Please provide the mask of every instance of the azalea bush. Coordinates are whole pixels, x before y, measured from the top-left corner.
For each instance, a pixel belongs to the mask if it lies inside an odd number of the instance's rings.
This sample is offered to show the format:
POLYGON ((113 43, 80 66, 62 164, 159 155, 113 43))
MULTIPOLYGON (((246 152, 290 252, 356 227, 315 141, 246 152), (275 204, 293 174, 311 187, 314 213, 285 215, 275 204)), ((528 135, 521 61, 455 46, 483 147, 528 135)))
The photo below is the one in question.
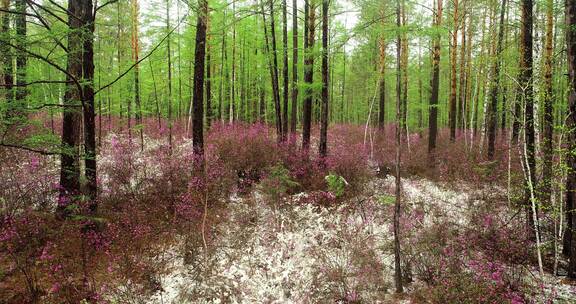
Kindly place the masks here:
MULTIPOLYGON (((162 276, 171 270, 168 261, 181 258, 193 266, 201 262, 201 255, 212 253, 225 232, 218 228, 232 212, 229 202, 237 195, 249 198, 251 193, 263 194, 268 207, 283 212, 292 208, 310 208, 310 212, 339 213, 342 217, 340 224, 349 228, 335 232, 339 241, 330 245, 337 249, 331 253, 315 250, 311 252, 322 266, 316 269, 313 283, 320 288, 324 282, 327 288, 309 295, 349 303, 367 301, 373 296, 382 296, 391 282, 380 282, 382 263, 381 237, 391 236, 391 231, 384 221, 391 218, 393 193, 386 185, 381 190, 385 192, 368 204, 363 203, 367 184, 374 179, 373 163, 391 166, 394 159, 394 143, 375 134, 364 143, 364 127, 335 124, 329 131, 328 155, 320 158, 314 137, 309 151, 302 150, 298 141, 277 142, 274 130, 265 125, 214 124, 207 133, 203 160, 195 155, 183 121, 175 124, 172 148, 166 139, 167 126, 156 127, 154 120, 145 120, 144 145, 133 132, 131 139, 113 120, 109 132, 105 122, 98 152, 98 213, 93 216, 80 216, 85 205, 81 200, 72 204, 75 216, 63 221, 54 217, 59 189, 59 156, 46 156, 10 149, 0 149, 0 270, 0 297, 10 303, 78 303, 82 301, 127 303, 134 299, 146 299, 162 289, 162 276), (333 263, 333 253, 354 257, 343 264, 333 263), (371 230, 380 225, 384 227, 376 233, 371 230), (282 206, 281 202, 291 203, 291 207, 282 206), (371 235, 359 240, 357 235, 371 235), (381 221, 374 225, 376 214, 381 221)), ((465 218, 467 230, 451 222, 428 223, 431 212, 418 202, 412 206, 404 206, 401 227, 406 255, 403 265, 414 280, 426 282, 422 295, 428 293, 435 302, 456 302, 477 297, 489 302, 502 295, 509 302, 525 298, 529 287, 519 279, 524 274, 512 266, 534 258, 528 251, 531 246, 516 222, 509 223, 505 205, 493 203, 472 207, 465 218)), ((484 162, 481 154, 467 154, 466 145, 460 143, 446 144, 442 138, 437 149, 435 168, 427 164, 426 143, 416 135, 410 135, 410 154, 404 153, 402 160, 402 175, 421 174, 434 180, 502 184, 508 171, 506 145, 499 144, 495 162, 484 162)), ((254 219, 246 209, 242 225, 271 221, 269 213, 254 219)), ((273 227, 282 227, 282 212, 276 212, 273 227)), ((513 165, 511 169, 513 182, 520 171, 513 165)), ((326 229, 340 229, 327 224, 326 229)), ((386 132, 394 131, 387 125, 386 132)))

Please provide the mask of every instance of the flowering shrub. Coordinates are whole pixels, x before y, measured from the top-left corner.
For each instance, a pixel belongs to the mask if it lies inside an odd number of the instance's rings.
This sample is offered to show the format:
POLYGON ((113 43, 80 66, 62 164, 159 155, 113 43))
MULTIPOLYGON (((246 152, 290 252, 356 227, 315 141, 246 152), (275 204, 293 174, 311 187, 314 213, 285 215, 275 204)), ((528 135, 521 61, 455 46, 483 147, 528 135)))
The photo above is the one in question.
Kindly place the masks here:
MULTIPOLYGON (((202 296, 210 290, 221 299, 244 299, 241 285, 255 292, 265 285, 268 298, 288 290, 310 301, 357 303, 383 298, 391 282, 382 278, 389 268, 392 204, 391 183, 374 185, 369 165, 373 162, 386 165, 393 164, 395 147, 391 136, 373 136, 374 142, 363 143, 364 127, 335 124, 330 127, 328 157, 320 158, 316 152, 317 139, 313 136, 310 151, 302 151, 296 141, 278 144, 272 130, 264 125, 213 125, 206 137, 204 160, 194 154, 182 120, 174 123, 173 147, 167 145, 165 124, 147 118, 143 147, 137 135, 130 139, 114 118, 104 132, 98 156, 98 215, 90 217, 78 212, 67 221, 57 221, 53 215, 57 202, 59 168, 57 158, 0 148, 0 298, 7 303, 108 303, 143 302, 164 288, 163 275, 171 270, 169 261, 182 260, 202 276, 210 271, 216 272, 192 295, 202 296), (229 252, 218 246, 223 239, 242 256, 225 258, 242 260, 253 268, 230 268, 217 260, 229 252), (258 250, 259 263, 254 264, 244 248, 247 242, 258 250), (363 192, 370 186, 382 193, 370 196, 363 192), (251 271, 259 272, 253 282, 246 278, 251 271), (302 272, 307 279, 292 283, 302 272), (244 281, 238 285, 236 276, 241 274, 244 281), (217 290, 221 278, 226 287, 217 290), (214 255, 199 260, 200 254, 214 255), (293 204, 279 204, 282 200, 293 204)), ((415 301, 445 303, 475 302, 488 303, 501 301, 518 304, 539 291, 522 279, 525 275, 518 266, 532 260, 531 247, 518 219, 511 219, 502 198, 476 197, 472 194, 451 193, 429 183, 412 181, 404 184, 401 225, 406 280, 414 279, 428 284, 414 295, 415 301), (428 191, 442 194, 428 197, 417 196, 428 191)), ((403 148, 402 175, 417 174, 438 181, 456 182, 467 181, 478 187, 487 184, 501 185, 507 177, 508 164, 506 146, 499 142, 495 161, 487 162, 482 154, 471 152, 462 139, 450 144, 441 131, 434 167, 430 167, 425 141, 413 134, 403 148)), ((518 177, 517 153, 512 153, 513 183, 518 177)), ((284 293, 279 299, 295 301, 284 293)), ((74 207, 81 211, 84 206, 79 201, 74 207)), ((246 298, 255 302, 264 298, 246 298)), ((387 126, 386 135, 394 130, 387 126)))
POLYGON ((499 201, 488 200, 477 206, 471 201, 460 201, 460 204, 467 205, 467 212, 460 214, 465 218, 457 219, 428 210, 425 214, 421 208, 414 209, 408 213, 406 222, 415 223, 403 225, 404 231, 409 231, 404 247, 410 250, 407 260, 415 276, 427 284, 425 288, 418 291, 415 295, 416 303, 463 303, 467 302, 482 303, 526 303, 525 294, 534 288, 525 282, 526 271, 520 265, 530 258, 529 247, 524 229, 518 229, 522 224, 520 220, 510 217, 499 201), (427 217, 433 215, 433 223, 427 224, 427 217))

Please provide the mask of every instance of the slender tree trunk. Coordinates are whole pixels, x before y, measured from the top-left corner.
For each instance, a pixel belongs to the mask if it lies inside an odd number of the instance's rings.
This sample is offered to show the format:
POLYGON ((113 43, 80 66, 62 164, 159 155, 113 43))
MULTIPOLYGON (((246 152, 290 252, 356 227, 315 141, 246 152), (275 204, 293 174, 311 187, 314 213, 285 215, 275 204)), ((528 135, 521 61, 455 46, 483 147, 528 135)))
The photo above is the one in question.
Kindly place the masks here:
MULTIPOLYGON (((2 70, 3 84, 5 93, 5 97, 8 105, 12 102, 14 98, 13 85, 13 60, 11 48, 5 43, 0 43, 0 54, 2 62, 2 70)), ((2 26, 0 29, 0 35, 6 40, 11 40, 10 27, 10 14, 7 12, 0 12, 2 21, 2 26)), ((10 0, 2 0, 2 9, 9 10, 10 0)), ((8 118, 11 114, 12 110, 10 108, 13 106, 8 106, 7 112, 6 114, 8 118)))
MULTIPOLYGON (((466 23, 466 18, 464 15, 462 18, 461 40, 460 59, 460 70, 458 98, 457 124, 457 130, 463 130, 464 126, 464 122, 466 121, 465 110, 466 83, 466 48, 467 50, 466 39, 467 32, 466 23)), ((466 10, 466 2, 464 2, 463 7, 464 13, 466 10)), ((467 27, 471 27, 470 23, 467 27)))
POLYGON ((347 105, 346 110, 345 112, 344 108, 346 108, 343 106, 348 104, 348 103, 345 97, 346 81, 346 50, 344 45, 343 48, 343 72, 342 81, 341 94, 341 98, 342 106, 341 104, 342 114, 342 118, 341 122, 345 122, 347 117, 349 117, 347 112, 349 111, 349 107, 347 105))
MULTIPOLYGON (((408 137, 408 125, 407 121, 408 115, 408 42, 407 35, 405 31, 403 31, 401 41, 402 44, 401 49, 401 61, 402 77, 401 81, 402 87, 402 97, 401 118, 402 134, 408 137)), ((405 0, 402 0, 401 7, 401 26, 406 26, 405 0)))
MULTIPOLYGON (((401 189, 400 167, 401 153, 401 100, 401 65, 402 43, 401 34, 398 32, 397 37, 396 53, 397 57, 396 80, 396 146, 395 177, 395 197, 394 220, 393 226, 394 234, 394 249, 395 271, 394 279, 395 283, 396 293, 403 293, 401 261, 400 234, 401 189)), ((396 24, 399 30, 401 25, 400 0, 396 0, 396 9, 397 17, 396 24)))
POLYGON ((240 58, 240 102, 238 111, 236 111, 236 119, 240 121, 245 121, 245 101, 246 93, 245 95, 246 73, 246 68, 245 70, 246 64, 246 42, 245 35, 241 35, 242 44, 240 58))
POLYGON ((224 100, 224 74, 226 58, 226 33, 223 27, 221 35, 222 35, 221 52, 220 79, 219 88, 219 94, 218 113, 218 117, 219 119, 223 124, 224 120, 223 106, 224 100))
POLYGON ((211 56, 210 39, 210 35, 208 34, 210 26, 210 18, 208 13, 206 16, 206 33, 207 31, 206 38, 206 77, 205 81, 206 87, 206 122, 208 129, 211 126, 213 113, 212 108, 212 96, 211 89, 212 81, 211 76, 212 78, 211 69, 211 56))
POLYGON ((167 37, 166 41, 167 51, 167 68, 168 78, 167 87, 168 85, 167 92, 168 116, 168 127, 169 131, 168 138, 168 143, 171 150, 172 148, 172 134, 173 126, 172 93, 172 76, 171 47, 171 43, 170 12, 170 0, 166 0, 166 25, 167 37))
POLYGON ((386 55, 386 44, 382 35, 379 39, 380 70, 379 83, 379 109, 378 122, 378 126, 382 133, 384 132, 385 128, 385 106, 386 86, 385 77, 386 61, 385 63, 386 55))
POLYGON ((576 0, 565 0, 567 57, 568 67, 568 83, 569 87, 568 104, 568 117, 567 121, 568 137, 568 149, 567 166, 569 169, 566 182, 566 220, 567 218, 564 246, 564 251, 568 254, 569 260, 568 273, 568 277, 572 278, 576 278, 576 227, 574 227, 576 223, 576 152, 576 120, 576 0))
POLYGON ((142 113, 140 91, 139 63, 138 65, 139 58, 139 38, 138 31, 139 13, 138 0, 132 0, 132 51, 134 67, 134 101, 137 109, 135 114, 136 122, 139 126, 138 128, 141 144, 141 149, 144 149, 143 129, 142 120, 142 113))
MULTIPOLYGON (((28 93, 26 82, 27 54, 20 51, 16 53, 16 80, 17 86, 15 95, 18 107, 22 109, 26 108, 25 100, 28 93)), ((21 49, 27 49, 27 33, 26 10, 26 0, 15 0, 15 9, 19 13, 15 15, 16 45, 21 49)))
POLYGON ((474 83, 473 94, 469 100, 470 106, 470 119, 469 123, 470 133, 470 146, 473 147, 477 132, 478 107, 479 103, 480 88, 483 81, 481 79, 484 74, 484 54, 486 42, 484 41, 485 35, 487 10, 485 9, 481 19, 482 27, 480 41, 479 64, 477 69, 475 78, 474 83))
MULTIPOLYGON (((117 1, 117 15, 116 26, 117 50, 116 54, 118 63, 117 70, 119 77, 122 72, 122 63, 123 57, 122 59, 123 52, 122 54, 123 47, 122 42, 123 38, 122 34, 121 17, 122 6, 121 5, 121 1, 117 1)), ((123 128, 122 124, 124 122, 122 121, 123 117, 123 90, 121 85, 123 80, 119 80, 119 85, 118 93, 119 99, 119 120, 120 118, 119 127, 121 132, 123 128)))
POLYGON ((266 47, 271 78, 272 84, 272 91, 275 108, 276 120, 276 130, 278 143, 282 141, 282 129, 281 112, 280 103, 278 75, 276 50, 275 37, 273 13, 273 5, 271 0, 268 0, 270 4, 271 15, 272 17, 271 21, 272 31, 272 50, 270 47, 267 31, 266 20, 266 14, 264 9, 264 5, 262 2, 261 8, 262 12, 266 47), (270 56, 272 52, 272 60, 270 56))
POLYGON ((292 99, 291 120, 290 127, 291 133, 296 134, 297 122, 298 96, 299 91, 298 86, 298 19, 297 0, 293 0, 292 5, 293 23, 292 21, 293 47, 292 74, 293 79, 292 82, 292 99))
POLYGON ((150 68, 150 71, 152 79, 154 92, 156 111, 156 116, 159 130, 161 127, 161 116, 159 102, 158 92, 154 74, 154 72, 151 60, 149 56, 148 60, 150 68))
POLYGON ((418 51, 418 94, 419 98, 418 103, 418 132, 420 137, 422 137, 423 121, 423 107, 424 107, 422 74, 422 65, 421 50, 419 46, 418 51))
POLYGON ((464 109, 464 116, 463 127, 466 133, 467 128, 472 128, 468 124, 469 119, 471 114, 472 100, 471 101, 472 93, 472 63, 473 35, 472 18, 469 14, 469 23, 467 37, 467 43, 466 68, 466 77, 465 86, 464 103, 463 101, 464 109))
POLYGON ((298 6, 296 0, 292 0, 292 111, 290 119, 290 132, 294 134, 296 133, 296 127, 298 123, 298 58, 298 6))
MULTIPOLYGON (((278 140, 283 142, 284 137, 281 106, 280 104, 279 81, 278 62, 276 38, 275 19, 274 4, 272 0, 267 0, 269 1, 270 13, 271 41, 271 47, 273 67, 273 80, 275 85, 273 87, 273 92, 275 100, 276 114, 277 123, 280 132, 278 140)), ((284 100, 287 102, 287 99, 284 100)))
MULTIPOLYGON (((521 101, 523 101, 525 108, 525 122, 526 154, 527 164, 530 174, 530 179, 533 185, 537 184, 535 165, 535 148, 534 111, 533 88, 533 38, 532 34, 533 20, 533 4, 532 0, 522 0, 521 5, 521 39, 520 68, 519 85, 522 91, 521 101)), ((535 216, 532 211, 529 191, 527 186, 525 201, 527 220, 527 229, 533 233, 534 221, 535 216)))
MULTIPOLYGON (((434 39, 432 51, 432 72, 431 91, 429 115, 429 133, 428 152, 433 161, 436 146, 437 128, 437 112, 439 88, 440 68, 440 37, 438 34, 434 39)), ((442 0, 437 0, 437 7, 434 11, 434 27, 440 27, 442 19, 442 0)), ((432 160, 431 165, 434 164, 432 160)))
MULTIPOLYGON (((181 60, 182 56, 181 47, 181 40, 180 25, 178 22, 177 29, 177 39, 176 43, 178 58, 177 56, 178 62, 177 61, 178 69, 178 110, 177 117, 179 121, 182 116, 182 101, 183 100, 182 95, 182 65, 181 60)), ((180 1, 177 1, 177 15, 179 19, 180 17, 180 1)))
POLYGON ((289 89, 288 66, 288 49, 287 14, 287 6, 286 1, 288 0, 283 0, 282 4, 283 26, 282 34, 283 46, 283 102, 282 125, 282 132, 283 140, 287 140, 288 128, 288 119, 289 89))
POLYGON ((302 144, 303 150, 308 150, 310 143, 310 136, 312 112, 312 92, 311 87, 313 80, 313 76, 314 58, 312 52, 314 45, 315 37, 314 39, 315 29, 315 7, 310 5, 309 0, 305 0, 305 27, 304 56, 305 56, 304 63, 304 82, 306 87, 305 91, 303 113, 303 123, 302 144))
POLYGON ((457 107, 456 103, 457 82, 456 66, 457 58, 458 38, 459 18, 458 12, 459 6, 458 0, 454 0, 453 3, 454 4, 453 11, 453 27, 451 35, 450 53, 451 69, 450 89, 449 104, 449 117, 450 139, 452 142, 455 140, 456 130, 456 115, 457 107))
POLYGON ((193 104, 193 145, 194 153, 198 156, 203 164, 204 151, 203 130, 204 127, 203 122, 203 93, 205 66, 206 44, 206 38, 208 14, 208 4, 207 0, 199 0, 199 9, 196 31, 195 57, 194 64, 194 81, 193 104))
POLYGON ((235 21, 236 15, 236 1, 232 1, 232 40, 231 77, 230 90, 231 88, 231 97, 229 105, 229 123, 233 123, 236 110, 235 106, 236 104, 236 63, 236 19, 235 21))
POLYGON ((497 111, 498 99, 498 92, 500 88, 500 68, 502 61, 504 30, 504 24, 506 8, 506 0, 502 0, 500 14, 498 36, 496 50, 496 58, 493 67, 490 95, 490 103, 488 111, 488 151, 487 153, 490 160, 494 159, 495 147, 495 142, 496 138, 498 110, 497 111))
POLYGON ((328 6, 329 0, 323 0, 322 3, 322 104, 321 111, 319 153, 321 157, 327 157, 327 141, 328 119, 328 103, 329 95, 328 88, 329 82, 328 51, 328 6))
POLYGON ((553 110, 553 81, 552 77, 553 53, 553 38, 554 22, 553 17, 554 11, 554 4, 553 0, 547 0, 546 5, 546 35, 544 61, 545 61, 544 68, 544 115, 543 119, 544 137, 542 148, 543 159, 542 176, 539 189, 541 203, 550 203, 553 163, 553 127, 554 123, 553 110))

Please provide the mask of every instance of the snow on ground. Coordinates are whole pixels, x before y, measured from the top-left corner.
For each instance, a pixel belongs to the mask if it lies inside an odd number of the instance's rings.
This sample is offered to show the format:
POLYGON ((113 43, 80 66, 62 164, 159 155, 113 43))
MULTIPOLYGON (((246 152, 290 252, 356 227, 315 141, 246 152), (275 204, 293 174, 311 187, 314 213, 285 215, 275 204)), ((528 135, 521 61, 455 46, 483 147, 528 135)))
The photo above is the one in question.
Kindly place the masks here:
MULTIPOLYGON (((332 299, 352 300, 358 298, 384 298, 393 285, 393 262, 390 208, 378 202, 378 196, 392 193, 394 178, 384 180, 374 179, 367 185, 364 199, 353 199, 335 209, 294 203, 307 194, 298 194, 281 203, 270 204, 257 190, 245 198, 230 198, 228 219, 217 228, 217 238, 209 255, 199 254, 198 259, 202 262, 184 265, 182 258, 174 259, 172 268, 162 279, 163 292, 158 293, 147 303, 204 303, 238 302, 303 303, 332 299), (378 287, 365 282, 381 281, 378 287), (365 269, 379 264, 381 269, 365 269)), ((465 194, 443 189, 430 182, 405 180, 404 189, 409 202, 437 200, 456 206, 466 198, 465 194)))
MULTIPOLYGON (((151 304, 182 303, 302 303, 333 302, 336 298, 343 302, 359 299, 390 299, 393 285, 393 261, 390 207, 379 202, 378 196, 393 194, 394 178, 374 179, 368 183, 364 194, 334 209, 294 203, 307 194, 301 193, 288 198, 284 201, 271 203, 257 190, 247 197, 241 198, 235 196, 230 199, 228 218, 215 229, 216 239, 206 255, 200 248, 195 263, 185 265, 181 256, 175 255, 167 272, 161 279, 162 291, 157 293, 145 303, 151 304)), ((462 214, 481 199, 482 195, 502 195, 502 190, 495 189, 473 190, 463 187, 459 191, 440 186, 433 182, 421 179, 403 179, 404 203, 423 206, 430 212, 423 220, 431 221, 438 216, 446 216, 455 223, 464 224, 465 218, 462 214)), ((562 294, 574 295, 573 290, 550 288, 562 294)), ((550 286, 557 286, 558 280, 549 279, 550 286)))
POLYGON ((229 219, 218 228, 218 239, 210 257, 198 257, 204 265, 183 265, 181 260, 176 268, 163 279, 164 292, 155 295, 149 303, 188 303, 208 302, 212 303, 231 302, 252 303, 256 302, 295 303, 309 302, 323 297, 330 298, 338 295, 343 299, 357 297, 356 291, 362 288, 363 296, 386 291, 363 288, 360 274, 362 263, 356 260, 358 251, 375 253, 385 267, 377 273, 384 278, 383 286, 387 286, 392 278, 387 271, 393 267, 390 253, 383 251, 390 239, 383 207, 368 215, 343 210, 349 206, 344 204, 334 211, 306 204, 294 204, 294 199, 305 194, 296 195, 288 202, 274 206, 268 203, 257 191, 251 197, 244 199, 232 199, 228 207, 230 211, 229 219), (204 268, 204 273, 193 281, 186 278, 204 268), (339 282, 331 277, 338 277, 339 282))

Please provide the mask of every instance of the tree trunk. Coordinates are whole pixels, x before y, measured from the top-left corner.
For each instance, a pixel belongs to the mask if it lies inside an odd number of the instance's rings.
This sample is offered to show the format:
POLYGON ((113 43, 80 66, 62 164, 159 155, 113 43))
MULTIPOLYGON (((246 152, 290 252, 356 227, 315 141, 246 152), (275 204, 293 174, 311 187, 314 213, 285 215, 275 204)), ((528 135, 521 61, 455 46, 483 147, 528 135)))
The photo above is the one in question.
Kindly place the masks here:
MULTIPOLYGON (((28 55, 21 51, 16 52, 16 82, 17 84, 15 98, 16 96, 17 105, 20 109, 24 109, 26 107, 25 100, 28 92, 26 84, 26 79, 27 57, 28 55)), ((15 8, 18 13, 15 18, 16 40, 16 45, 21 49, 26 49, 27 45, 27 33, 26 10, 26 0, 15 0, 15 8)), ((22 110, 18 110, 17 112, 22 112, 22 110)))
POLYGON ((279 81, 278 62, 276 38, 275 22, 274 3, 272 0, 267 0, 269 1, 270 13, 271 40, 272 55, 273 65, 274 79, 273 79, 275 86, 273 86, 273 92, 275 100, 276 114, 277 123, 280 131, 278 140, 281 141, 284 139, 281 105, 280 104, 279 81))
POLYGON ((308 150, 310 143, 310 136, 312 112, 312 91, 311 87, 313 82, 313 74, 314 58, 312 52, 314 46, 315 20, 315 7, 310 5, 309 0, 305 0, 305 23, 304 58, 304 74, 305 92, 303 110, 303 123, 302 144, 303 150, 308 150))
MULTIPOLYGON (((7 105, 13 101, 14 97, 13 93, 13 60, 11 48, 5 43, 0 43, 0 54, 2 62, 2 71, 3 83, 7 105)), ((6 40, 11 40, 10 27, 10 14, 7 12, 0 12, 2 21, 2 26, 0 29, 0 35, 6 40)), ((2 0, 2 9, 9 10, 10 0, 2 0)), ((10 116, 12 106, 9 106, 6 115, 10 116)))
MULTIPOLYGON (((522 46, 520 56, 520 73, 518 82, 522 92, 521 102, 523 101, 525 108, 525 123, 524 127, 526 142, 526 158, 532 184, 537 185, 535 165, 535 148, 534 111, 533 88, 533 39, 532 35, 533 19, 533 4, 532 0, 522 0, 521 5, 521 37, 520 41, 522 46)), ((534 216, 532 212, 530 197, 528 187, 526 187, 525 202, 527 221, 527 229, 533 233, 534 221, 534 216)))
POLYGON ((567 128, 568 132, 568 149, 567 166, 569 169, 566 184, 566 216, 567 220, 564 244, 564 248, 569 257, 568 277, 572 278, 576 278, 576 228, 575 230, 576 218, 576 154, 573 152, 576 151, 576 29, 576 0, 565 0, 567 57, 568 67, 568 83, 569 87, 567 128))
MULTIPOLYGON (((437 35, 434 39, 432 51, 432 72, 431 91, 429 115, 429 131, 428 154, 433 158, 430 160, 434 160, 434 155, 436 146, 437 128, 437 120, 439 87, 440 67, 440 35, 437 35)), ((437 7, 434 11, 435 16, 433 22, 434 27, 438 28, 441 26, 442 16, 442 0, 437 0, 437 7)), ((434 165, 433 161, 429 164, 434 165)))
POLYGON ((544 68, 544 115, 543 119, 544 137, 542 148, 543 159, 542 176, 539 189, 541 203, 546 203, 550 202, 551 192, 553 161, 553 127, 554 123, 553 110, 553 86, 552 82, 553 48, 553 31, 554 23, 553 19, 554 9, 554 4, 553 0, 547 0, 546 5, 546 35, 544 61, 545 61, 544 68))
MULTIPOLYGON (((402 42, 401 51, 401 55, 400 59, 401 61, 402 77, 401 81, 402 89, 401 88, 402 94, 401 120, 402 132, 403 136, 408 136, 407 131, 408 133, 407 117, 408 119, 408 41, 406 32, 402 30, 401 44, 402 42)), ((401 26, 406 26, 406 15, 405 11, 406 9, 405 2, 406 1, 402 0, 401 9, 401 26)))
POLYGON ((193 122, 192 126, 193 130, 193 150, 197 157, 200 157, 200 161, 203 163, 204 152, 203 137, 203 93, 205 66, 206 37, 208 14, 208 5, 207 0, 199 0, 199 9, 196 30, 196 36, 194 68, 193 109, 193 122))
POLYGON ((385 99, 386 91, 385 74, 386 62, 385 64, 386 54, 386 44, 382 35, 379 38, 380 71, 379 82, 379 109, 378 122, 378 126, 382 133, 384 132, 385 128, 385 99))
POLYGON ((85 160, 86 189, 85 194, 89 201, 89 213, 96 213, 96 165, 93 78, 94 72, 93 49, 93 36, 94 26, 92 0, 68 0, 68 20, 70 28, 68 38, 67 81, 69 81, 64 97, 64 105, 71 106, 63 113, 62 144, 65 153, 61 154, 60 191, 57 212, 58 218, 65 218, 69 216, 71 211, 67 207, 73 203, 80 191, 80 166, 79 157, 82 114, 77 108, 82 107, 84 116, 85 160))
POLYGON ((160 110, 158 93, 152 63, 150 59, 148 59, 149 64, 150 68, 150 71, 152 79, 154 92, 155 101, 156 111, 156 116, 159 130, 161 127, 161 115, 160 110))
POLYGON ((234 122, 234 116, 236 112, 236 52, 236 19, 235 21, 236 15, 236 1, 232 1, 232 43, 231 74, 231 81, 230 86, 231 92, 229 106, 229 122, 230 124, 234 122))
POLYGON ((328 118, 328 92, 329 79, 328 66, 328 4, 329 0, 323 0, 322 3, 322 94, 322 104, 321 111, 319 153, 320 157, 327 157, 327 140, 328 118))
POLYGON ((271 78, 272 84, 272 93, 275 107, 276 121, 276 125, 277 141, 280 142, 282 141, 282 129, 281 112, 280 103, 278 75, 278 68, 276 52, 276 47, 275 38, 273 4, 271 0, 268 0, 270 5, 271 17, 272 45, 272 50, 270 47, 267 31, 266 20, 266 15, 263 2, 261 5, 263 20, 265 40, 266 47, 271 78), (272 59, 269 57, 272 52, 272 59))
MULTIPOLYGON (((395 176, 395 202, 393 227, 394 235, 394 249, 395 271, 394 279, 395 283, 396 293, 403 293, 401 261, 400 234, 400 222, 401 186, 400 171, 401 149, 401 130, 402 125, 401 120, 401 67, 402 41, 400 33, 398 33, 397 38, 396 53, 397 57, 396 78, 396 149, 395 176)), ((399 29, 401 25, 400 0, 396 0, 397 4, 396 10, 397 16, 396 24, 399 29)))
POLYGON ((80 0, 82 9, 81 16, 83 22, 82 27, 84 30, 83 36, 84 40, 83 49, 82 67, 83 71, 83 95, 84 135, 84 146, 85 152, 84 156, 86 184, 84 194, 88 201, 88 206, 90 214, 95 214, 97 210, 97 178, 96 141, 95 132, 96 128, 95 119, 94 92, 94 49, 93 45, 94 37, 95 23, 92 0, 80 0))
POLYGON ((287 6, 286 1, 288 0, 283 0, 282 4, 283 26, 282 34, 283 46, 283 102, 282 125, 282 134, 283 140, 287 140, 288 128, 288 119, 289 89, 288 66, 288 42, 287 21, 287 6))
POLYGON ((422 71, 422 65, 421 50, 419 46, 418 51, 418 97, 419 95, 418 104, 418 118, 417 116, 418 122, 418 131, 420 139, 422 137, 423 121, 423 109, 424 105, 423 100, 423 92, 422 71))
POLYGON ((453 17, 453 27, 451 35, 450 53, 451 69, 450 89, 449 104, 449 117, 450 139, 452 142, 455 140, 456 130, 456 118, 457 104, 456 106, 457 82, 456 66, 457 58, 458 36, 459 21, 458 10, 459 7, 458 0, 454 0, 453 17))
POLYGON ((290 133, 295 135, 297 127, 298 99, 299 90, 298 87, 298 18, 297 1, 293 0, 292 5, 292 12, 293 16, 292 23, 292 41, 293 45, 292 60, 292 104, 290 122, 290 133))
POLYGON ((172 74, 171 51, 171 43, 170 12, 170 0, 166 0, 166 25, 167 37, 166 41, 167 49, 167 67, 168 71, 167 94, 168 116, 168 127, 169 131, 168 138, 168 143, 171 150, 172 148, 172 131, 173 127, 172 92, 172 74))
POLYGON ((141 149, 144 149, 143 129, 142 120, 142 113, 141 104, 140 89, 139 66, 138 62, 139 60, 139 46, 138 23, 139 13, 138 0, 132 0, 132 51, 134 67, 134 100, 136 107, 136 115, 135 113, 136 123, 140 126, 138 127, 141 144, 141 149))
POLYGON ((299 92, 298 85, 298 35, 297 0, 293 0, 292 6, 293 22, 292 26, 293 42, 293 48, 292 74, 293 79, 292 82, 292 101, 291 118, 291 122, 290 127, 291 133, 296 134, 297 122, 298 94, 299 92))
POLYGON ((224 102, 224 78, 223 74, 225 74, 226 50, 226 33, 223 26, 223 28, 221 34, 222 35, 221 52, 220 76, 219 89, 218 115, 218 118, 223 124, 224 120, 223 104, 224 102))
POLYGON ((498 106, 498 92, 500 88, 500 68, 502 61, 504 30, 504 23, 506 7, 506 0, 502 0, 502 3, 500 13, 498 37, 496 51, 496 59, 493 65, 492 79, 491 84, 492 83, 490 91, 490 103, 488 111, 488 149, 487 153, 490 160, 494 159, 496 134, 497 129, 498 113, 497 104, 498 106))
POLYGON ((473 35, 472 18, 470 15, 467 37, 466 48, 467 52, 466 57, 466 73, 465 90, 463 106, 464 106, 464 111, 463 118, 464 116, 463 126, 464 130, 471 127, 467 125, 471 114, 471 108, 472 100, 471 102, 472 92, 472 57, 473 41, 472 37, 473 35))
MULTIPOLYGON (((466 18, 464 15, 462 18, 461 40, 460 57, 460 70, 458 98, 457 123, 457 130, 464 130, 464 123, 466 120, 465 112, 466 80, 467 76, 466 71, 466 48, 467 50, 466 39, 467 32, 466 23, 466 18)), ((466 9, 466 2, 464 2, 463 7, 464 13, 466 9)), ((468 27, 471 27, 471 24, 468 24, 468 27)))
MULTIPOLYGON (((211 89, 212 81, 211 76, 212 78, 211 69, 211 56, 210 39, 210 35, 207 33, 206 36, 206 77, 205 81, 206 87, 206 124, 209 129, 211 125, 213 113, 212 108, 212 96, 211 89)), ((206 22, 206 33, 209 32, 210 20, 209 16, 207 13, 206 22)))

